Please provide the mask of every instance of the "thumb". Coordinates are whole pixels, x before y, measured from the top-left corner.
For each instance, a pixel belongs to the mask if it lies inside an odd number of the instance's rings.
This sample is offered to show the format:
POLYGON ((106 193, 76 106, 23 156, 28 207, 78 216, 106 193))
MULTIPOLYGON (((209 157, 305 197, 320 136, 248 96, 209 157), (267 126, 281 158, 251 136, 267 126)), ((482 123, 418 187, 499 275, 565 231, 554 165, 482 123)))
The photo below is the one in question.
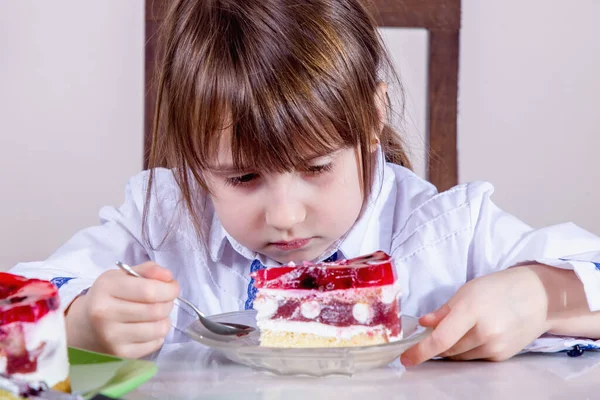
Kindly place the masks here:
POLYGON ((425 327, 435 327, 447 316, 450 311, 450 308, 448 304, 445 304, 437 310, 433 312, 427 314, 423 316, 418 320, 420 324, 425 327))
POLYGON ((170 282, 173 280, 173 276, 170 270, 164 268, 153 262, 147 262, 133 267, 131 268, 142 276, 142 277, 152 279, 159 280, 165 282, 170 282))

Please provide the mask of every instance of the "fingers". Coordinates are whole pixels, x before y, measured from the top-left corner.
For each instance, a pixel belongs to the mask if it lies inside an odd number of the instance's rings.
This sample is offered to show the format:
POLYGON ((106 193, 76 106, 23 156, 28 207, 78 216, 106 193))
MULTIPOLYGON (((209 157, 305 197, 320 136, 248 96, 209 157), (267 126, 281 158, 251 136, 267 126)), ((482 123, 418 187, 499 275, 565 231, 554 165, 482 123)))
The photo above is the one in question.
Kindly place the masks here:
POLYGON ((131 358, 137 358, 148 354, 160 347, 171 328, 171 322, 169 318, 155 322, 129 323, 125 324, 121 323, 114 323, 110 325, 110 330, 105 331, 102 340, 104 343, 105 352, 122 357, 131 358))
POLYGON ((140 358, 150 354, 160 348, 164 342, 164 338, 155 339, 155 340, 143 343, 134 343, 126 344, 122 345, 109 353, 123 358, 134 359, 140 358))
POLYGON ((144 343, 165 338, 171 328, 171 322, 169 318, 154 322, 146 322, 123 324, 116 325, 114 334, 120 338, 125 338, 125 343, 144 343))
POLYGON ((118 283, 119 286, 114 289, 111 294, 116 298, 127 301, 145 303, 160 303, 173 301, 179 295, 179 286, 175 280, 168 283, 157 280, 149 279, 145 279, 129 276, 124 276, 118 283))
POLYGON ((463 352, 453 352, 453 354, 443 355, 443 356, 452 360, 459 361, 464 361, 478 359, 482 359, 485 354, 484 346, 477 346, 475 347, 463 352))
POLYGON ((169 316, 174 306, 174 302, 150 303, 129 302, 118 299, 114 299, 115 304, 111 309, 113 310, 111 319, 115 321, 127 323, 150 322, 154 322, 162 320, 169 316))
POLYGON ((171 311, 175 302, 153 303, 140 303, 127 301, 110 297, 101 299, 103 301, 94 300, 89 301, 86 308, 87 319, 98 329, 112 323, 127 323, 150 322, 157 322, 169 317, 171 311))
POLYGON ((437 310, 431 313, 425 315, 418 320, 420 324, 425 327, 434 327, 438 325, 444 317, 445 318, 449 313, 450 309, 448 304, 445 304, 437 310))
MULTIPOLYGON (((410 366, 419 364, 448 350, 460 340, 474 325, 475 321, 469 313, 463 312, 455 308, 450 310, 434 329, 432 333, 424 340, 410 348, 402 355, 401 360, 402 364, 406 366, 410 366)), ((435 319, 435 316, 427 318, 435 319)))
POLYGON ((448 358, 458 361, 465 361, 470 360, 481 359, 489 361, 502 361, 506 360, 510 358, 517 353, 513 351, 506 351, 506 349, 501 349, 502 346, 496 346, 488 344, 483 344, 467 351, 455 355, 448 358))
POLYGON ((165 282, 170 282, 173 278, 171 271, 165 268, 161 267, 157 264, 153 262, 147 262, 142 264, 132 267, 133 270, 139 273, 142 277, 146 278, 153 279, 165 282))
POLYGON ((477 334, 477 328, 473 327, 468 331, 466 335, 455 344, 451 348, 444 352, 439 355, 447 358, 453 358, 457 355, 461 355, 470 351, 482 345, 483 341, 480 335, 477 334))
POLYGON ((132 268, 142 276, 142 278, 129 275, 124 271, 117 269, 110 270, 102 274, 94 283, 87 294, 81 297, 80 304, 74 302, 75 311, 80 311, 80 319, 85 319, 85 332, 79 332, 77 336, 85 338, 85 346, 122 357, 135 358, 146 355, 160 347, 171 328, 170 314, 174 305, 173 301, 179 294, 179 286, 169 270, 149 262, 132 268))
MULTIPOLYGON (((150 278, 150 279, 136 277, 128 275, 123 271, 117 270, 106 272, 106 280, 102 285, 107 287, 108 292, 111 296, 122 300, 143 303, 160 303, 173 301, 179 295, 179 285, 175 280, 165 281, 150 278)), ((151 267, 152 272, 150 274, 156 276, 160 275, 164 278, 167 274, 151 267)))

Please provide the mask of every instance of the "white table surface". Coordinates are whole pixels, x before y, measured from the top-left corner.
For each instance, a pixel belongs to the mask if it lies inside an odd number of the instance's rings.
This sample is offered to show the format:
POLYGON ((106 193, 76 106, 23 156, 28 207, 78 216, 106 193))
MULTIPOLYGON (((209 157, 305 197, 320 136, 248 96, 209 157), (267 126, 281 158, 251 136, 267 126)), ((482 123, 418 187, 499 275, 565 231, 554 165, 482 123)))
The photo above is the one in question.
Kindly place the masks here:
POLYGON ((546 354, 525 354, 501 363, 471 362, 430 361, 406 371, 399 363, 380 369, 355 375, 351 377, 335 376, 320 378, 278 376, 232 363, 220 354, 195 342, 166 345, 156 357, 159 370, 154 378, 126 396, 127 400, 242 399, 246 400, 345 399, 432 399, 436 400, 457 399, 600 399, 600 352, 588 352, 577 358, 568 357, 566 353, 546 354))

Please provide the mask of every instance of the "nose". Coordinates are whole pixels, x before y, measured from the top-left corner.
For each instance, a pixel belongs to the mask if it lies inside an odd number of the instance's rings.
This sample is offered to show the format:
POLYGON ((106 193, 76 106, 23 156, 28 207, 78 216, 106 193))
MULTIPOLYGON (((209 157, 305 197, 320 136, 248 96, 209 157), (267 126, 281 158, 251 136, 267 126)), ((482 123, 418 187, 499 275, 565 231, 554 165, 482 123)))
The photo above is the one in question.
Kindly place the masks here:
POLYGON ((266 223, 278 230, 285 231, 292 229, 295 225, 304 221, 306 217, 306 209, 299 192, 293 189, 292 185, 284 184, 278 184, 276 190, 272 191, 267 204, 265 213, 266 223))

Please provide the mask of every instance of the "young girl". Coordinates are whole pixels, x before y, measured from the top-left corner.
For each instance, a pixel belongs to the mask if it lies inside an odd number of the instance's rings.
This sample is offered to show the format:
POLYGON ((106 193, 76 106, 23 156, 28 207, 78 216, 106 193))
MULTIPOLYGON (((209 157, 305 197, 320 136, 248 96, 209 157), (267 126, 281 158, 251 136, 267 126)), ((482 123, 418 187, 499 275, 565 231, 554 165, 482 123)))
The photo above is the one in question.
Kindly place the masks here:
POLYGON ((69 345, 135 358, 152 353, 195 319, 189 310, 173 304, 178 293, 192 301, 208 315, 251 308, 255 292, 249 274, 257 269, 291 261, 350 258, 380 250, 392 254, 403 289, 403 313, 420 317, 421 324, 435 328, 432 335, 402 355, 404 365, 415 365, 437 355, 459 359, 502 360, 511 357, 544 333, 600 338, 600 272, 587 252, 600 251, 600 239, 570 224, 535 230, 495 206, 490 198, 494 188, 485 182, 461 185, 443 193, 413 174, 397 135, 387 124, 387 89, 382 76, 390 65, 374 24, 360 0, 176 0, 164 27, 165 38, 150 170, 131 178, 122 207, 102 209, 100 226, 83 229, 46 261, 17 265, 11 272, 50 279, 59 287, 66 314, 69 345), (132 277, 114 267, 117 259, 130 264, 148 280, 132 277))

